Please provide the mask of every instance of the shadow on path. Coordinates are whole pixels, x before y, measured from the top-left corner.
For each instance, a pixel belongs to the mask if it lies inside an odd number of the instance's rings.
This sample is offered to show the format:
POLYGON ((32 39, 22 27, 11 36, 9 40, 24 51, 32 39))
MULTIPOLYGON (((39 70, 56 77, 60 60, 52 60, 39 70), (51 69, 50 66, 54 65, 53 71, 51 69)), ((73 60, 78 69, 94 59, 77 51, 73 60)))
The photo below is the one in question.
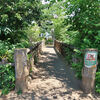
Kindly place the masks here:
POLYGON ((47 77, 49 78, 50 77, 54 77, 58 80, 64 83, 65 85, 66 83, 66 87, 67 89, 70 88, 74 90, 80 90, 80 81, 75 78, 75 75, 71 68, 66 64, 62 56, 58 55, 60 56, 58 56, 52 47, 48 47, 48 45, 46 49, 51 48, 49 52, 49 54, 46 50, 42 55, 45 55, 45 57, 41 58, 42 60, 45 59, 44 62, 41 63, 41 61, 39 64, 41 67, 45 69, 48 74, 47 77))
POLYGON ((96 100, 98 99, 94 99, 90 96, 88 96, 84 95, 80 88, 80 81, 75 78, 75 75, 73 71, 65 62, 65 61, 62 56, 58 56, 53 47, 51 46, 47 46, 47 47, 43 49, 43 53, 40 58, 39 62, 37 66, 38 71, 36 73, 32 73, 32 77, 31 81, 29 85, 29 91, 20 95, 18 95, 15 93, 10 93, 7 100, 56 100, 54 99, 59 100, 96 100))

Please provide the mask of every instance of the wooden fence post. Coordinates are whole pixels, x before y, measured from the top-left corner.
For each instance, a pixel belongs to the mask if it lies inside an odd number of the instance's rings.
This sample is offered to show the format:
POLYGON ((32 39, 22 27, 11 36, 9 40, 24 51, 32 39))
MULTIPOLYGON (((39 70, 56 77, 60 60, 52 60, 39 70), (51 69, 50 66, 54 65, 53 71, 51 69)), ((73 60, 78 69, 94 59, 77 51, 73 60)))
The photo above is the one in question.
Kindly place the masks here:
POLYGON ((15 49, 14 59, 15 61, 15 76, 16 80, 15 85, 15 90, 18 91, 20 90, 24 92, 25 91, 27 90, 26 77, 27 76, 29 75, 29 72, 27 68, 27 49, 15 49))
POLYGON ((97 67, 97 53, 98 55, 97 49, 86 49, 84 60, 84 66, 82 70, 82 86, 83 90, 85 93, 89 93, 93 91, 94 90, 95 78, 96 71, 97 67))

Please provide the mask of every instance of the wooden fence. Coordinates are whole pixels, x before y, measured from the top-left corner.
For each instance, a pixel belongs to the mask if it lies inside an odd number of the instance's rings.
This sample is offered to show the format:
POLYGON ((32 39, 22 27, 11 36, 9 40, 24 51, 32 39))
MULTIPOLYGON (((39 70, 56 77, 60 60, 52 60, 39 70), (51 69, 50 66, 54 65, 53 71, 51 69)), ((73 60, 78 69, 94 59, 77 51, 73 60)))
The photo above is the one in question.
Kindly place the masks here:
POLYGON ((27 48, 16 48, 14 54, 14 63, 7 63, 4 59, 1 63, 0 61, 0 65, 9 64, 10 64, 10 65, 15 67, 15 90, 18 91, 20 90, 24 92, 25 91, 27 90, 27 81, 26 83, 27 78, 29 75, 30 70, 33 68, 34 68, 35 65, 38 61, 39 55, 41 54, 42 50, 42 46, 44 46, 44 42, 42 41, 43 42, 39 42, 35 43, 33 47, 27 48))
MULTIPOLYGON (((89 93, 94 91, 95 82, 95 78, 97 67, 98 62, 95 66, 95 63, 93 67, 93 65, 89 68, 88 68, 84 65, 83 64, 82 73, 81 72, 82 75, 82 88, 85 93, 89 93)), ((76 64, 83 61, 83 59, 76 58, 78 57, 76 56, 75 55, 76 52, 74 51, 75 47, 70 45, 68 45, 62 42, 60 42, 56 40, 55 39, 54 46, 57 52, 64 56, 65 57, 69 55, 70 55, 70 60, 69 65, 72 63, 76 63, 76 64), (69 53, 71 54, 68 54, 69 53)), ((96 49, 92 49, 88 48, 90 49, 85 49, 89 51, 87 52, 91 51, 89 52, 94 51, 98 52, 98 50, 96 49)), ((93 61, 91 60, 90 65, 95 61, 93 61)), ((84 63, 85 65, 85 61, 84 59, 84 63)), ((83 58, 83 53, 82 56, 83 58)), ((95 55, 94 57, 96 57, 95 55)), ((93 55, 93 52, 92 53, 93 55)))
POLYGON ((70 53, 66 50, 68 49, 70 52, 72 56, 71 57, 71 61, 77 63, 78 61, 78 59, 74 56, 73 56, 75 53, 74 48, 75 50, 75 47, 71 45, 69 45, 65 43, 55 40, 54 43, 54 47, 58 53, 59 53, 64 56, 64 57, 70 55, 67 53, 70 53))

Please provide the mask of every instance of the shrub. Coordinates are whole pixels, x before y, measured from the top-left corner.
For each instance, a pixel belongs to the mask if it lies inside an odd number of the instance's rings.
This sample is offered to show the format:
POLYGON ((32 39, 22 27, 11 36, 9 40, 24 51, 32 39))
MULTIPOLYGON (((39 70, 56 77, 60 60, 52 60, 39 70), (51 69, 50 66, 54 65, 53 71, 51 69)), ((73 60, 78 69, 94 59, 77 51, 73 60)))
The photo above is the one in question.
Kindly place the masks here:
POLYGON ((53 40, 52 39, 48 39, 47 41, 46 39, 46 44, 52 44, 53 42, 53 40))
POLYGON ((10 90, 14 89, 15 85, 15 71, 13 66, 6 64, 8 65, 0 65, 0 89, 2 89, 2 94, 7 94, 10 90))
POLYGON ((100 93, 100 72, 99 70, 96 74, 96 92, 100 93))

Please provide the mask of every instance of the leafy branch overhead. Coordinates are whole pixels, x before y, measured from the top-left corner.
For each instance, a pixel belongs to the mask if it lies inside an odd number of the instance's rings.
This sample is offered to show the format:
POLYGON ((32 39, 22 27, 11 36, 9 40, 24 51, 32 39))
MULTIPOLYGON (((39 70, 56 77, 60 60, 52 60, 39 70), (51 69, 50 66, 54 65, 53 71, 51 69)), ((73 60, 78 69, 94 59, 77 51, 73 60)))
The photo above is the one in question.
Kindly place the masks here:
POLYGON ((13 43, 14 43, 20 40, 21 37, 23 33, 21 30, 22 30, 26 27, 32 24, 32 21, 37 21, 38 24, 40 24, 41 14, 41 7, 40 9, 41 2, 33 0, 2 0, 0 3, 0 21, 1 19, 0 24, 0 39, 3 40, 8 39, 8 37, 11 38, 10 42, 13 43), (14 38, 15 36, 16 38, 16 39, 14 38))

